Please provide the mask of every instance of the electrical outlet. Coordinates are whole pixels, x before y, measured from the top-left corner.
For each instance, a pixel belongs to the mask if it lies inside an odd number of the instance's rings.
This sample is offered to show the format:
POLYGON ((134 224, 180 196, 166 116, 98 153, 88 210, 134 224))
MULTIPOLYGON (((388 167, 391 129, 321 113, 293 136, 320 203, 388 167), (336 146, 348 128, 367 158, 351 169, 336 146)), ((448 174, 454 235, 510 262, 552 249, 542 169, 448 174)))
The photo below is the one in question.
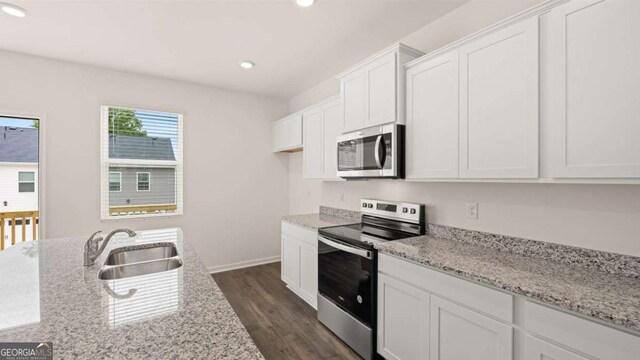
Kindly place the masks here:
POLYGON ((478 219, 478 203, 467 203, 466 206, 467 218, 472 219, 478 219))
POLYGON ((344 202, 344 193, 341 193, 340 198, 341 201, 344 202))

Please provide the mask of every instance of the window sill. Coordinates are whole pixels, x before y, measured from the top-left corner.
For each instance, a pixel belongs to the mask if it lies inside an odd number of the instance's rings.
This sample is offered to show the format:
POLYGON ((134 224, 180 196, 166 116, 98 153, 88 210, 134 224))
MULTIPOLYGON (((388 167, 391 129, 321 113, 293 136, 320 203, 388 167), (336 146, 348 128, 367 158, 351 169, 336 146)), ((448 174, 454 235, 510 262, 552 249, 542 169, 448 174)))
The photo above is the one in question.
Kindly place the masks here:
POLYGON ((184 216, 182 212, 177 213, 169 213, 147 214, 140 214, 117 216, 104 216, 101 218, 101 222, 114 222, 136 220, 148 220, 155 219, 172 218, 184 216))

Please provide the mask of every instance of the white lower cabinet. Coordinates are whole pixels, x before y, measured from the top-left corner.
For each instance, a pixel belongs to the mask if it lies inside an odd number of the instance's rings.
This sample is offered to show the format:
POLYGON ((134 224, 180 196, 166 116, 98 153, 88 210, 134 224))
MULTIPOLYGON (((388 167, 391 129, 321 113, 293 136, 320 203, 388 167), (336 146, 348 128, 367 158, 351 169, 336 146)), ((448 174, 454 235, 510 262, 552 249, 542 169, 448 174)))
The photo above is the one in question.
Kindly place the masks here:
POLYGON ((513 360, 513 328, 496 320, 435 296, 431 296, 430 315, 430 360, 459 360, 463 359, 486 360, 513 360))
POLYGON ((377 344, 378 352, 387 359, 429 359, 429 294, 394 278, 379 274, 378 283, 378 325, 380 330, 377 334, 377 344))
POLYGON ((604 360, 637 360, 640 353, 640 336, 625 332, 553 307, 531 302, 528 298, 492 288, 387 254, 379 254, 378 269, 378 287, 377 352, 386 359, 403 360, 604 360), (518 348, 513 345, 518 338, 518 348))
POLYGON ((526 334, 525 339, 524 349, 525 355, 525 360, 588 360, 586 358, 574 353, 526 334))
POLYGON ((317 290, 318 286, 317 282, 318 278, 317 265, 317 231, 306 229, 286 222, 282 222, 281 227, 282 231, 281 238, 281 279, 286 283, 288 288, 316 309, 317 306, 317 290))

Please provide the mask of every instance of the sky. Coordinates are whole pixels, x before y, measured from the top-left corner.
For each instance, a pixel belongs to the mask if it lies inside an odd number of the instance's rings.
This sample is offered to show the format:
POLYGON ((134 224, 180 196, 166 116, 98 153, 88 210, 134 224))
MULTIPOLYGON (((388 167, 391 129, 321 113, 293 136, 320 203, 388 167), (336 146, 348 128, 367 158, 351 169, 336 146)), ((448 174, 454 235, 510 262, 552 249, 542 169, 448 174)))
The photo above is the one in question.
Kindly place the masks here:
POLYGON ((0 127, 6 126, 13 127, 25 127, 29 128, 32 127, 33 121, 32 119, 21 119, 15 118, 1 117, 0 115, 0 127))

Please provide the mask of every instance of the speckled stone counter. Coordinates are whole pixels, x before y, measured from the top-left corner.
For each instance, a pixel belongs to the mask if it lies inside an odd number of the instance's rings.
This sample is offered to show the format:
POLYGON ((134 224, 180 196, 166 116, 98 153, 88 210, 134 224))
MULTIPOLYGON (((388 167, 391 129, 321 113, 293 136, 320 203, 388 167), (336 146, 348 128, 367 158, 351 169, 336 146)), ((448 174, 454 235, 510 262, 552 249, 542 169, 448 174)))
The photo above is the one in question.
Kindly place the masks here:
POLYGON ((607 322, 640 333, 640 279, 634 277, 614 274, 587 267, 583 267, 537 257, 526 256, 485 246, 453 240, 422 236, 380 244, 376 246, 380 252, 394 255, 475 281, 499 288, 607 322))
POLYGON ((93 267, 86 268, 82 264, 82 254, 85 238, 69 238, 20 243, 0 253, 0 342, 53 341, 55 359, 139 359, 156 358, 179 359, 262 359, 262 356, 231 307, 188 243, 183 241, 181 229, 141 231, 135 238, 117 235, 93 267), (117 280, 102 281, 96 277, 110 249, 123 246, 153 243, 154 242, 174 242, 183 261, 183 266, 175 270, 117 280))
POLYGON ((309 214, 283 216, 281 220, 313 230, 327 227, 353 224, 360 223, 361 220, 359 212, 321 206, 319 213, 309 214))

